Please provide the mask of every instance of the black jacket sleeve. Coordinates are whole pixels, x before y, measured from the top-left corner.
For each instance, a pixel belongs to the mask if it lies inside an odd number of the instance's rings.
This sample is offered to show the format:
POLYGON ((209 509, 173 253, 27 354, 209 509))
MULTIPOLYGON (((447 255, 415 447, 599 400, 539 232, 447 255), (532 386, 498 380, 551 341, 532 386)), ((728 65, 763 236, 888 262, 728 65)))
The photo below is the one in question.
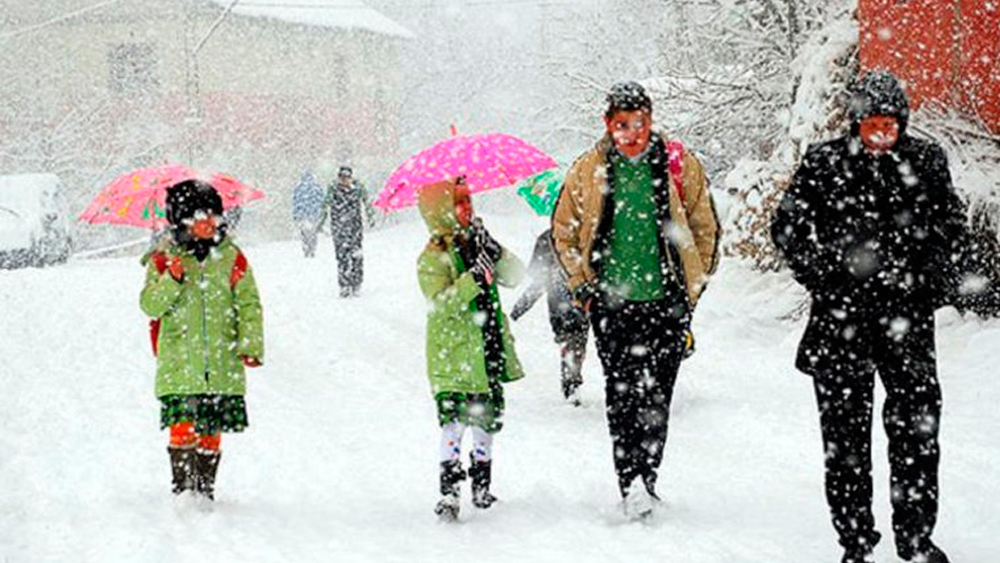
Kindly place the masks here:
POLYGON ((818 223, 823 212, 822 205, 823 190, 827 179, 832 173, 834 155, 826 145, 810 147, 793 177, 790 186, 783 195, 772 220, 771 235, 776 247, 792 271, 796 280, 814 294, 833 284, 838 284, 847 280, 841 280, 843 269, 834 250, 823 245, 818 234, 818 223))
POLYGON ((952 182, 947 157, 942 149, 934 144, 929 144, 922 159, 923 164, 921 172, 927 191, 932 216, 930 234, 932 246, 936 251, 929 264, 931 270, 927 273, 932 280, 940 305, 952 303, 958 298, 959 288, 967 276, 984 272, 981 257, 976 248, 967 224, 966 205, 957 194, 952 182))
POLYGON ((554 259, 547 232, 537 240, 528 268, 528 273, 531 283, 512 308, 511 319, 516 320, 532 308, 537 301, 545 292, 551 269, 554 265, 554 259))

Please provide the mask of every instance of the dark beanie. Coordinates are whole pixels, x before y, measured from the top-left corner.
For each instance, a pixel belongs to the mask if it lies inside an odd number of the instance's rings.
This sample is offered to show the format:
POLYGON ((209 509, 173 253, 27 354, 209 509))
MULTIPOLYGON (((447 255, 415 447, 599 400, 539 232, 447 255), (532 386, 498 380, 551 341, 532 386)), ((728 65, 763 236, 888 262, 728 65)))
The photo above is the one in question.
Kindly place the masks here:
POLYGON ((644 110, 648 112, 652 112, 652 101, 643 87, 638 82, 631 81, 614 84, 607 96, 608 107, 604 116, 609 118, 619 111, 629 111, 644 110))
POLYGON ((852 123, 852 129, 857 130, 859 122, 868 117, 877 115, 894 117, 898 120, 900 136, 904 133, 908 122, 909 112, 909 106, 908 99, 902 84, 893 74, 884 70, 874 70, 866 74, 852 86, 850 93, 849 110, 852 123))
POLYGON ((190 234, 184 222, 193 218, 199 211, 209 213, 221 218, 223 210, 222 200, 217 191, 208 183, 198 180, 186 180, 167 189, 166 204, 166 216, 169 223, 174 241, 189 249, 199 261, 204 260, 212 248, 217 245, 226 237, 227 226, 224 220, 217 225, 216 234, 213 238, 205 240, 197 239, 190 234))
POLYGON ((184 220, 193 218, 198 211, 209 212, 218 216, 223 212, 222 200, 216 190, 209 184, 200 180, 186 180, 167 189, 166 202, 166 217, 171 226, 178 227, 184 220))

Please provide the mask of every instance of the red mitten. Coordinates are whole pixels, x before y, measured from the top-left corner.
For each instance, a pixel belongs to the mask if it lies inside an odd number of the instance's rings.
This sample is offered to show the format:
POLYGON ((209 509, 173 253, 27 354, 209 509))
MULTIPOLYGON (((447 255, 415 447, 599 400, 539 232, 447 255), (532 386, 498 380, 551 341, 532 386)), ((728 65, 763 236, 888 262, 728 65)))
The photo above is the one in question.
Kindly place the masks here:
POLYGON ((168 269, 171 275, 176 281, 181 282, 184 276, 184 268, 180 257, 176 256, 172 256, 169 261, 168 269))
POLYGON ((262 364, 260 360, 256 358, 245 356, 241 356, 241 360, 246 367, 253 368, 260 367, 262 364))

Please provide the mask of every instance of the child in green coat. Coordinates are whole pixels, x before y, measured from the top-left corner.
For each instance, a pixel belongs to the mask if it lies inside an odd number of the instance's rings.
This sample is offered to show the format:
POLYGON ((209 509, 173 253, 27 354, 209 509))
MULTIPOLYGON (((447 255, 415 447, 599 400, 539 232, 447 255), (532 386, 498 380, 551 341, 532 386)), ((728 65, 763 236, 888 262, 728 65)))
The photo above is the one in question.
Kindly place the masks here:
POLYGON ((430 303, 427 320, 427 369, 442 431, 440 489, 442 498, 434 511, 445 521, 456 520, 459 510, 459 484, 465 477, 460 458, 462 438, 467 428, 471 429, 474 443, 470 455, 469 477, 472 481, 473 505, 486 509, 497 499, 490 493, 493 437, 501 429, 504 404, 502 384, 522 378, 523 371, 516 355, 508 320, 501 308, 496 283, 514 287, 522 279, 525 269, 517 257, 499 245, 473 216, 468 187, 460 180, 424 186, 419 193, 420 211, 430 231, 430 240, 418 261, 418 277, 422 291, 430 303))
POLYGON ((261 304, 253 275, 245 256, 226 236, 226 226, 222 218, 222 201, 215 189, 201 181, 189 180, 167 189, 166 210, 171 236, 142 260, 147 266, 146 280, 140 299, 141 310, 154 319, 151 324, 154 352, 157 356, 156 394, 161 403, 161 427, 170 429, 169 454, 175 495, 190 491, 213 501, 216 474, 221 454, 221 432, 241 432, 248 424, 244 395, 246 388, 244 367, 259 367, 263 360, 263 328, 261 304))

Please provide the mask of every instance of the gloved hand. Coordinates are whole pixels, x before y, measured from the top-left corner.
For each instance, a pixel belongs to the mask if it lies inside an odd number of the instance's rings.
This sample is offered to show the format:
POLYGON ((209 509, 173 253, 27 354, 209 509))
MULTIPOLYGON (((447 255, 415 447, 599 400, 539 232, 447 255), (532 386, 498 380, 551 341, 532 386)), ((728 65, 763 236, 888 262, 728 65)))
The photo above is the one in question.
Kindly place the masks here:
POLYGON ((494 265, 484 254, 480 254, 473 265, 469 270, 479 286, 486 290, 492 285, 494 277, 494 265))
POLYGON ((173 279, 178 282, 182 282, 184 277, 184 269, 182 261, 179 256, 170 256, 168 264, 168 271, 173 279))
POLYGON ((695 342, 694 338, 693 333, 690 328, 686 328, 683 333, 682 337, 684 340, 684 349, 682 355, 682 360, 691 357, 695 352, 695 342))
POLYGON ((241 356, 242 363, 247 367, 252 368, 260 367, 263 363, 257 358, 246 356, 241 356))
POLYGON ((572 290, 573 300, 573 305, 585 312, 589 313, 592 302, 596 295, 596 291, 593 285, 589 283, 585 283, 572 290))
POLYGON ((510 320, 516 322, 526 311, 526 310, 515 305, 515 306, 512 310, 509 315, 510 320))
POLYGON ((502 247, 487 231, 480 218, 476 217, 473 221, 473 229, 476 246, 478 253, 485 254, 489 259, 493 263, 499 262, 502 257, 502 247))

